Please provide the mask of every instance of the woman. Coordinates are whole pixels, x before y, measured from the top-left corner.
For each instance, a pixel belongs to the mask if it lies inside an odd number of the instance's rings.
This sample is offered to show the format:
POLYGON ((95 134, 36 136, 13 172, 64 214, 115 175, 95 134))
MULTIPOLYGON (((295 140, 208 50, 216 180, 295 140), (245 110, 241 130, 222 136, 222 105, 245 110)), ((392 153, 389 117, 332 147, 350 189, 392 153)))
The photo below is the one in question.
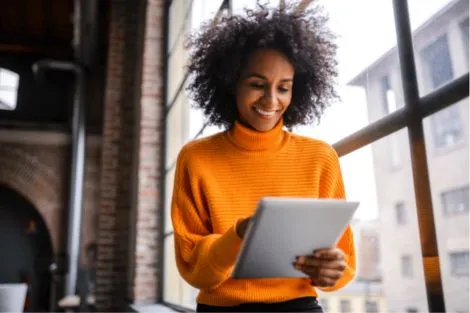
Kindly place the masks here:
POLYGON ((317 290, 330 291, 337 290, 353 279, 356 267, 353 235, 349 226, 335 248, 312 251, 312 255, 298 256, 293 266, 310 278, 284 279, 249 279, 235 280, 230 277, 245 232, 259 200, 265 196, 286 196, 324 198, 344 198, 345 194, 338 157, 333 148, 324 142, 296 135, 284 130, 319 119, 328 102, 337 97, 332 84, 336 75, 335 46, 332 42, 333 35, 325 28, 325 19, 316 8, 298 12, 291 5, 273 10, 259 5, 255 11, 247 11, 247 17, 235 16, 225 18, 216 25, 205 24, 190 42, 191 52, 189 72, 193 79, 188 88, 197 106, 202 109, 210 124, 226 127, 226 131, 186 144, 178 156, 172 203, 172 219, 174 230, 176 262, 180 273, 187 282, 200 290, 197 300, 199 312, 283 311, 298 312, 323 312, 317 301, 317 290))

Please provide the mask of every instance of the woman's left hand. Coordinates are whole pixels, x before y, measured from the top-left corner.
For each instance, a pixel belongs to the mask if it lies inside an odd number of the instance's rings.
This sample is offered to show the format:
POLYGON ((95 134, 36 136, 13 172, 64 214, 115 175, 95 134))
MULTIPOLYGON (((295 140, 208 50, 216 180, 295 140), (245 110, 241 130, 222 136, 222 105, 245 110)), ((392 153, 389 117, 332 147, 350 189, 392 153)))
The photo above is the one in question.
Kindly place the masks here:
POLYGON ((345 255, 343 251, 337 248, 329 248, 327 249, 319 249, 314 251, 312 255, 302 256, 297 257, 294 263, 294 267, 308 275, 311 279, 312 285, 319 287, 333 287, 339 279, 343 276, 344 271, 346 268, 345 255))

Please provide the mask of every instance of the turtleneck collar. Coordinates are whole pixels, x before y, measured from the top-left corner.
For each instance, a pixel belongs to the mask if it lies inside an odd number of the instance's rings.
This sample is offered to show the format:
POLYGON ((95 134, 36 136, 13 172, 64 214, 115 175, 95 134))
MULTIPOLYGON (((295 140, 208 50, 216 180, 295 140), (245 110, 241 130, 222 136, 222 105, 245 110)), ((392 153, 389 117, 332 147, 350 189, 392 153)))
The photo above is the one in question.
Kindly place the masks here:
POLYGON ((236 121, 232 127, 227 133, 228 139, 239 148, 248 151, 275 151, 280 149, 285 143, 287 139, 287 133, 283 131, 283 120, 281 119, 277 125, 272 129, 266 132, 262 132, 251 129, 237 121, 236 121))

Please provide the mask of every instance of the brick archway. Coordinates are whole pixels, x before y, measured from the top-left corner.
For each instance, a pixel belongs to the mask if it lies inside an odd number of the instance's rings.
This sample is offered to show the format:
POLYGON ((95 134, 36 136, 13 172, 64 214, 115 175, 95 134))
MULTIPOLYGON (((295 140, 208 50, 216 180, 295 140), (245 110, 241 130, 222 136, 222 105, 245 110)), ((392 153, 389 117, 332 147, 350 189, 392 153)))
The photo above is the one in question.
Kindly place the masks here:
POLYGON ((0 184, 4 185, 14 190, 34 205, 40 215, 43 219, 50 234, 54 252, 57 253, 60 249, 61 244, 60 231, 60 227, 64 204, 64 185, 60 176, 63 172, 64 160, 64 155, 63 150, 59 147, 46 147, 42 146, 7 144, 3 143, 0 146, 0 184))

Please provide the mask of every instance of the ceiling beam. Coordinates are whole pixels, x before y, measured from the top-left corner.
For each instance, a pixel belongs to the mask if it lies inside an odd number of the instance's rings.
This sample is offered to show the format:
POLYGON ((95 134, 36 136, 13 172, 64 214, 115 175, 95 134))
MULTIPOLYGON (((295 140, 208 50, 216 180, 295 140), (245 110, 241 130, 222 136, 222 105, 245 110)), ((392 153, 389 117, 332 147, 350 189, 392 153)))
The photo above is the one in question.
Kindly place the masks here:
POLYGON ((51 35, 45 34, 41 36, 33 35, 29 35, 24 33, 20 33, 14 32, 7 33, 3 31, 0 35, 0 43, 16 44, 25 45, 53 46, 72 46, 72 37, 74 35, 70 32, 70 38, 66 37, 51 36, 51 35))
POLYGON ((50 56, 59 56, 61 57, 66 56, 70 56, 73 54, 73 50, 71 47, 63 46, 45 46, 33 45, 15 44, 1 43, 0 41, 0 53, 25 54, 40 54, 50 56))

